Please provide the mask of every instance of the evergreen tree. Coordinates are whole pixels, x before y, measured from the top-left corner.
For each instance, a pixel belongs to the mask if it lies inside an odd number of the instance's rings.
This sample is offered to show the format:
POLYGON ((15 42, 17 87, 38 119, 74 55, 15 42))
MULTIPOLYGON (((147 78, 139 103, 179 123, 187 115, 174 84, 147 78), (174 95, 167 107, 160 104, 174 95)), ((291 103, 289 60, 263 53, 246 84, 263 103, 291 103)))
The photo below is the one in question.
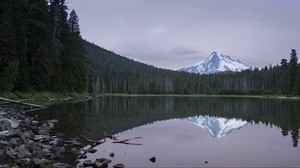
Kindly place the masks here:
POLYGON ((70 27, 70 31, 76 35, 76 36, 80 36, 80 29, 78 21, 79 23, 79 19, 75 11, 73 9, 70 14, 70 16, 68 20, 68 23, 70 27))
POLYGON ((294 87, 294 94, 299 95, 300 97, 300 66, 298 66, 298 71, 295 84, 294 87))
POLYGON ((17 66, 16 68, 15 63, 17 60, 16 37, 16 28, 14 22, 14 1, 10 0, 2 0, 0 4, 0 77, 1 85, 0 90, 12 90, 14 85, 15 80, 6 80, 9 75, 12 79, 16 78, 17 75, 18 77, 17 66), (16 72, 14 73, 10 73, 11 71, 16 72))
POLYGON ((290 88, 291 94, 293 90, 295 85, 297 75, 298 65, 298 61, 297 54, 295 49, 292 49, 291 56, 289 64, 290 78, 290 88))

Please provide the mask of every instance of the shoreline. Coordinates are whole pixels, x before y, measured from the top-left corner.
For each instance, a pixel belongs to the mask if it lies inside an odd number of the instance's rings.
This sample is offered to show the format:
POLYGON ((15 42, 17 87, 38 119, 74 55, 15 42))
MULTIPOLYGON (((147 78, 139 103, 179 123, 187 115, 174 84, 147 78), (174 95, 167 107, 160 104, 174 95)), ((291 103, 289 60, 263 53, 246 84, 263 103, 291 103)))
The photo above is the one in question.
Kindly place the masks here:
POLYGON ((37 116, 31 117, 22 112, 22 111, 5 108, 0 107, 0 167, 11 167, 15 166, 22 167, 43 167, 66 168, 76 166, 76 160, 80 152, 78 152, 84 145, 76 140, 75 139, 69 140, 64 139, 64 135, 60 133, 53 133, 52 130, 55 126, 58 121, 54 119, 45 121, 39 121, 37 116), (67 153, 74 155, 74 163, 65 163, 62 161, 64 156, 67 153))
POLYGON ((209 97, 211 98, 216 97, 223 98, 221 97, 227 98, 225 97, 232 98, 248 98, 267 99, 281 99, 296 100, 300 100, 300 97, 298 96, 292 96, 274 95, 214 95, 196 94, 122 94, 106 93, 102 93, 104 94, 99 94, 94 97, 98 97, 112 96, 121 97, 209 97))

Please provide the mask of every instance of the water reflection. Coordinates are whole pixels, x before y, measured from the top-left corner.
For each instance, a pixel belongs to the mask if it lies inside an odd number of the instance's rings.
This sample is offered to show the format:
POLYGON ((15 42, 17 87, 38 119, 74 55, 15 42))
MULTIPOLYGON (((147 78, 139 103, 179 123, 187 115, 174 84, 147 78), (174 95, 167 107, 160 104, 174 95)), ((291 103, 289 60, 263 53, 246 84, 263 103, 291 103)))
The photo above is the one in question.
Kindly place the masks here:
POLYGON ((238 130, 247 125, 247 122, 240 119, 236 119, 234 118, 230 119, 217 117, 203 116, 197 116, 193 117, 189 117, 183 120, 196 125, 199 126, 204 129, 215 138, 219 138, 223 137, 228 134, 235 130, 238 130))
MULTIPOLYGON (((41 120, 54 118, 60 120, 55 131, 64 133, 68 137, 77 137, 82 134, 93 139, 102 139, 105 132, 116 133, 144 125, 159 121, 177 118, 187 118, 193 116, 211 116, 212 120, 206 123, 213 126, 213 117, 220 118, 224 118, 222 122, 218 121, 220 125, 227 123, 225 118, 231 119, 234 118, 238 121, 244 121, 238 124, 243 125, 243 122, 247 122, 250 124, 262 123, 268 126, 280 128, 283 136, 290 136, 292 139, 292 146, 297 147, 299 139, 300 117, 300 101, 261 99, 239 98, 224 98, 202 97, 102 97, 90 101, 73 104, 65 104, 51 107, 43 111, 33 113, 33 115, 38 115, 41 120)), ((218 130, 211 128, 213 137, 224 136, 224 134, 218 134, 218 130)))

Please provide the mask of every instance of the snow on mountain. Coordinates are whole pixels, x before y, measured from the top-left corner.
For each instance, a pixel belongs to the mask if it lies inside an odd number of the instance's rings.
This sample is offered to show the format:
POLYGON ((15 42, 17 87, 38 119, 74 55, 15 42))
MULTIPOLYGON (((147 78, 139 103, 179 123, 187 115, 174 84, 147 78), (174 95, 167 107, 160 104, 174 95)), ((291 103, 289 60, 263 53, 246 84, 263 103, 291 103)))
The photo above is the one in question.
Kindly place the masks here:
POLYGON ((226 55, 225 55, 221 52, 217 52, 215 51, 211 53, 209 57, 197 64, 193 66, 188 67, 179 69, 179 71, 183 71, 192 73, 207 74, 222 72, 231 71, 235 72, 239 72, 243 70, 250 69, 251 67, 242 62, 241 61, 232 59, 230 56, 226 55))
POLYGON ((211 134, 213 137, 218 138, 224 137, 224 136, 228 134, 234 130, 238 130, 247 125, 247 122, 242 120, 233 118, 231 119, 215 117, 205 116, 198 116, 196 117, 189 117, 184 119, 184 121, 186 121, 201 127, 211 134))

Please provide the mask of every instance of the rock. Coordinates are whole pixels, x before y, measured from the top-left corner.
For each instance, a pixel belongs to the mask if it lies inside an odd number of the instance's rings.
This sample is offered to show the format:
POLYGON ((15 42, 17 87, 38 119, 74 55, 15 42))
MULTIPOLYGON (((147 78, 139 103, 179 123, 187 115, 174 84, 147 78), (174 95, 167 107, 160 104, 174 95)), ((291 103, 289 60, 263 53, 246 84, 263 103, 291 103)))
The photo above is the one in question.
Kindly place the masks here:
POLYGON ((48 120, 47 123, 50 124, 54 124, 58 122, 58 120, 54 119, 50 120, 48 120))
POLYGON ((50 130, 50 129, 45 122, 42 126, 38 127, 38 133, 42 135, 48 135, 50 130))
POLYGON ((45 157, 46 157, 46 152, 43 151, 40 147, 36 147, 36 148, 32 153, 33 157, 37 157, 35 158, 41 159, 45 157))
POLYGON ((156 157, 151 157, 149 160, 154 163, 155 161, 156 163, 156 157))
POLYGON ((116 155, 113 153, 108 154, 112 157, 114 157, 116 155))
POLYGON ((94 163, 94 168, 102 168, 103 167, 103 163, 100 162, 96 160, 94 163))
POLYGON ((79 157, 79 158, 84 159, 88 158, 87 157, 87 155, 83 154, 82 153, 79 157))
POLYGON ((43 149, 46 149, 51 150, 53 147, 51 145, 43 144, 38 145, 43 149))
POLYGON ((11 124, 8 120, 7 122, 7 119, 0 119, 0 133, 3 132, 8 131, 12 129, 12 125, 11 124))
POLYGON ((3 158, 8 159, 13 159, 13 160, 17 157, 13 156, 17 154, 16 153, 11 147, 7 147, 3 150, 2 154, 3 158))
POLYGON ((19 122, 13 119, 2 118, 1 120, 0 118, 0 131, 5 130, 9 130, 13 128, 14 129, 19 127, 19 122))
POLYGON ((8 145, 13 148, 17 146, 18 144, 17 139, 15 138, 11 138, 10 143, 9 141, 8 145))
POLYGON ((35 141, 41 141, 46 142, 50 140, 50 136, 48 135, 35 135, 33 139, 35 141))
POLYGON ((6 164, 2 165, 0 165, 0 168, 11 168, 6 164))
POLYGON ((124 168, 125 167, 124 164, 118 163, 114 165, 113 168, 124 168))
POLYGON ((16 163, 22 167, 31 167, 30 164, 31 164, 31 160, 28 158, 24 158, 16 160, 16 163))
POLYGON ((27 131, 23 133, 24 138, 27 139, 31 139, 31 141, 34 137, 35 136, 33 132, 31 131, 27 131))
POLYGON ((93 148, 89 148, 89 149, 84 150, 84 152, 89 153, 93 153, 97 152, 97 150, 93 148))
POLYGON ((71 165, 70 165, 66 163, 54 163, 56 164, 52 164, 52 168, 71 168, 71 165))
POLYGON ((71 152, 73 152, 76 156, 81 155, 80 149, 79 151, 77 148, 73 148, 72 147, 71 152))
POLYGON ((39 124, 39 121, 32 120, 34 121, 30 122, 34 125, 35 125, 39 124))
POLYGON ((33 158, 32 160, 34 167, 41 167, 42 165, 42 161, 41 160, 37 158, 33 158))
POLYGON ((57 141, 50 141, 49 144, 55 146, 60 142, 57 141))
POLYGON ((93 164, 91 160, 85 160, 83 163, 83 164, 85 167, 88 166, 93 166, 93 164))
POLYGON ((103 158, 99 158, 95 160, 102 163, 106 160, 108 159, 103 158))
POLYGON ((209 163, 207 162, 209 161, 205 161, 205 164, 209 163))
POLYGON ((111 160, 107 159, 105 159, 102 163, 105 165, 107 165, 112 162, 111 160))
POLYGON ((30 157, 31 155, 31 154, 28 150, 24 148, 20 148, 17 155, 18 155, 18 158, 30 157))
POLYGON ((36 150, 37 146, 37 144, 33 142, 29 142, 25 144, 25 148, 30 152, 32 152, 36 150))

